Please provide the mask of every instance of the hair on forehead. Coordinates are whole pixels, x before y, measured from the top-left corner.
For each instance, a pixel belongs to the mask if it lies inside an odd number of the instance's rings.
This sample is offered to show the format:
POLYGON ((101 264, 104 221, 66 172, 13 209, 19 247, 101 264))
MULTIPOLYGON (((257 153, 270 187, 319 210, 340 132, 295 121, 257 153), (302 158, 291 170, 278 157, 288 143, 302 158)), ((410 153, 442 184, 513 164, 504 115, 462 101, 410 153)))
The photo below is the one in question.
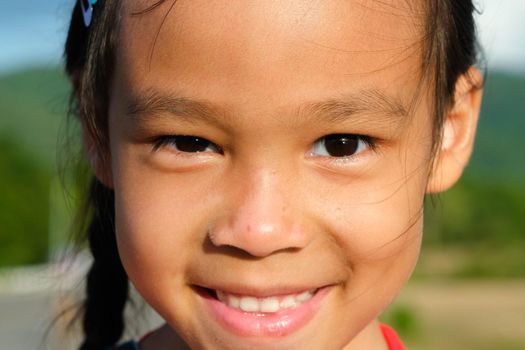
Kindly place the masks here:
MULTIPOLYGON (((351 0, 353 5, 357 6, 369 11, 396 17, 409 21, 419 30, 425 27, 424 23, 428 22, 428 5, 426 5, 427 0, 351 0)), ((150 68, 152 62, 156 46, 162 29, 168 18, 173 11, 178 0, 158 0, 150 4, 146 1, 138 1, 138 7, 144 7, 131 10, 131 16, 140 16, 165 7, 165 12, 163 13, 153 38, 149 52, 148 65, 150 68)), ((416 39, 417 42, 425 40, 425 35, 419 36, 422 40, 416 39)), ((417 45, 419 51, 421 46, 417 45)))

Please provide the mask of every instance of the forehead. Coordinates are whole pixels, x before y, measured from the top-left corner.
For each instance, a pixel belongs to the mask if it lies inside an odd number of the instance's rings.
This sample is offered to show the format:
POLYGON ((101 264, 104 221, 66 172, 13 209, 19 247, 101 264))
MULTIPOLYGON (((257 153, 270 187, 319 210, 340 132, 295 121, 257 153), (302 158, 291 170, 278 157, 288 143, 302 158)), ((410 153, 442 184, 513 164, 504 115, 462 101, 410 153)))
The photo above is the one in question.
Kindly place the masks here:
POLYGON ((285 105, 304 100, 311 100, 363 89, 381 89, 405 99, 409 98, 417 85, 421 64, 422 30, 425 19, 422 10, 408 0, 366 0, 302 1, 270 0, 266 1, 246 0, 191 0, 166 1, 149 12, 139 13, 153 3, 152 1, 124 1, 120 38, 118 46, 116 75, 122 86, 134 93, 152 88, 210 99, 239 108, 265 108, 269 105, 285 105))

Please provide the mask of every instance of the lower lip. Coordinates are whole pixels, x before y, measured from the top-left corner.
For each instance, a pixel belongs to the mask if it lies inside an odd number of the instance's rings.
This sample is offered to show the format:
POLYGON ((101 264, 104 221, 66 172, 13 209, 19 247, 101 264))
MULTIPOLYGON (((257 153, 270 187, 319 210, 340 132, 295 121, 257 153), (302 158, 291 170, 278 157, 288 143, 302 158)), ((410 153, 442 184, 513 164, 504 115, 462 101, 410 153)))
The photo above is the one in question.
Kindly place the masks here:
POLYGON ((308 323, 316 314, 320 307, 322 301, 329 291, 328 286, 318 290, 314 296, 309 300, 292 309, 286 309, 273 313, 251 313, 232 308, 221 302, 217 299, 206 293, 200 294, 213 318, 225 329, 230 332, 239 336, 248 337, 258 336, 271 337, 284 337, 296 331, 308 323))

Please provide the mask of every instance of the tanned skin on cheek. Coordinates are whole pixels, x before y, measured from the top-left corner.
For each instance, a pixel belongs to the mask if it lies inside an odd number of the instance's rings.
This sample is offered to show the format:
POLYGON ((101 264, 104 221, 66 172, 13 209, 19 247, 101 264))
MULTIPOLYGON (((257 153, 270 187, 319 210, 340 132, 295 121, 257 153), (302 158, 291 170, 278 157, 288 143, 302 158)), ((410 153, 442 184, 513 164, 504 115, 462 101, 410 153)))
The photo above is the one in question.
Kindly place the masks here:
POLYGON ((132 282, 145 299, 168 323, 142 346, 146 349, 172 349, 178 341, 193 349, 387 349, 377 324, 377 316, 391 303, 412 272, 418 256, 422 231, 422 207, 430 164, 432 122, 427 95, 410 104, 421 85, 421 18, 398 3, 395 11, 380 4, 357 1, 222 1, 178 0, 158 31, 171 1, 144 16, 131 15, 144 6, 139 0, 123 3, 123 19, 110 107, 110 129, 111 175, 115 192, 117 237, 121 259, 132 282), (202 290, 239 295, 265 297, 315 290, 311 315, 295 329, 282 331, 279 335, 234 329, 213 316, 202 290), (344 158, 323 154, 326 135, 360 135, 358 151, 344 158), (176 135, 193 135, 203 142, 201 152, 180 151, 176 135))

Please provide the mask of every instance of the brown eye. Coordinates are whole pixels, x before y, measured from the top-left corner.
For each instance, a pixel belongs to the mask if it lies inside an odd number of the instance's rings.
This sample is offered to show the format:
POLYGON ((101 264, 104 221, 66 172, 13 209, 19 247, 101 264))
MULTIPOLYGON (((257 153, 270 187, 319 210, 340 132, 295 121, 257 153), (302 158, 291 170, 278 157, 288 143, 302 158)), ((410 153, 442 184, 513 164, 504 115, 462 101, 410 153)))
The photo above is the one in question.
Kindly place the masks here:
POLYGON ((180 135, 175 136, 169 136, 161 137, 155 144, 155 150, 159 149, 160 147, 165 146, 171 147, 175 149, 180 152, 191 153, 210 152, 221 153, 220 148, 209 140, 200 137, 194 136, 180 135))
POLYGON ((316 141, 313 148, 312 155, 330 157, 350 157, 363 151, 366 147, 370 145, 370 141, 367 137, 353 134, 332 134, 323 137, 316 141))

